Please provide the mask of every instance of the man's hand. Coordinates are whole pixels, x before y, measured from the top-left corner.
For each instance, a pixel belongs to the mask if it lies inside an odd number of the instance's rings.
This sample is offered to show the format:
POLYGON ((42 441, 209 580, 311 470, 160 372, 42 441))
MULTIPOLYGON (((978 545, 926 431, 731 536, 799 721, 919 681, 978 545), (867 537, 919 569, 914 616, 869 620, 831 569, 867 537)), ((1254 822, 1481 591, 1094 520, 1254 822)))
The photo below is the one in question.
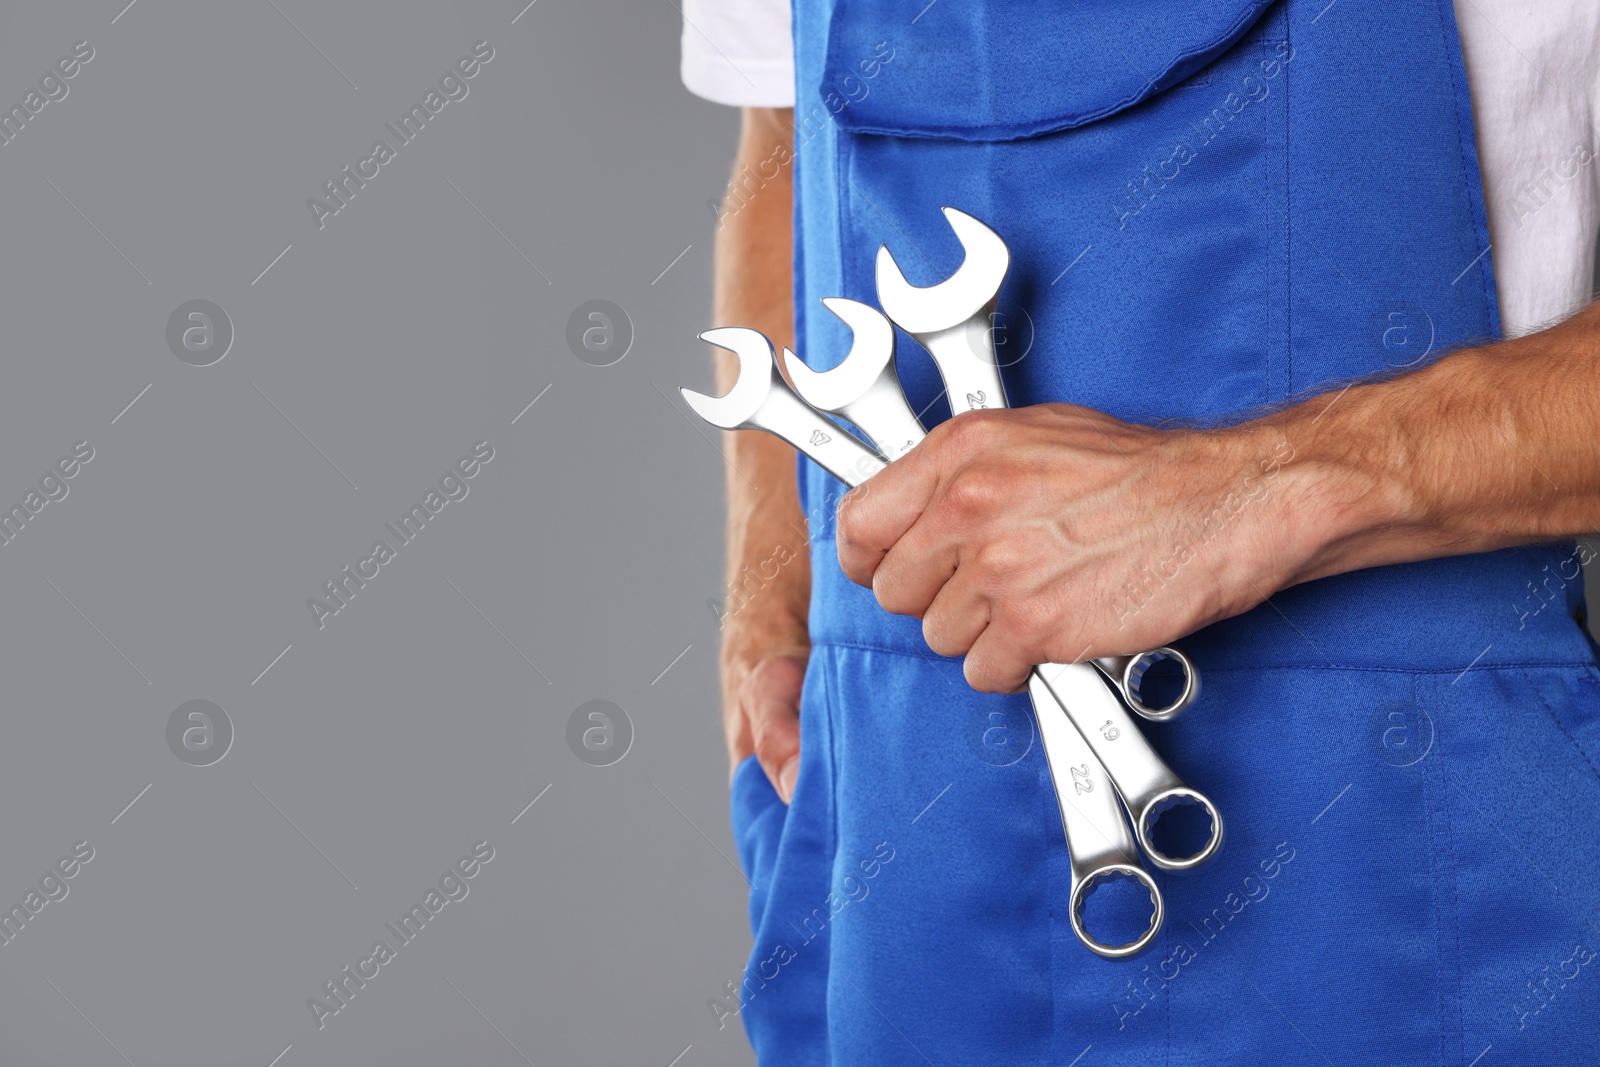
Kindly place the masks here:
POLYGON ((806 649, 796 649, 787 653, 769 655, 747 667, 732 667, 727 671, 725 685, 729 698, 725 704, 725 727, 733 767, 753 752, 776 792, 786 804, 790 801, 799 767, 800 744, 799 707, 808 654, 806 649))
POLYGON ((922 618, 925 638, 934 652, 966 656, 966 677, 977 690, 1008 693, 1022 686, 1031 665, 1150 650, 1254 606, 1288 585, 1361 568, 1574 536, 1600 530, 1600 306, 1537 335, 1451 355, 1407 376, 1340 389, 1257 421, 1217 430, 1161 430, 1129 424, 1089 409, 1061 404, 958 415, 870 482, 871 493, 846 497, 838 522, 839 561, 850 579, 871 587, 886 610, 922 618))
POLYGON ((1011 410, 979 410, 953 418, 871 482, 871 493, 848 497, 839 515, 839 556, 847 576, 873 589, 883 608, 921 619, 928 646, 941 655, 966 656, 965 677, 978 690, 1007 693, 1021 687, 1032 665, 1150 649, 1258 603, 1294 569, 1286 565, 1280 507, 1271 499, 1294 448, 1265 433, 1167 431, 1129 424, 1093 410, 1062 403, 1011 410))

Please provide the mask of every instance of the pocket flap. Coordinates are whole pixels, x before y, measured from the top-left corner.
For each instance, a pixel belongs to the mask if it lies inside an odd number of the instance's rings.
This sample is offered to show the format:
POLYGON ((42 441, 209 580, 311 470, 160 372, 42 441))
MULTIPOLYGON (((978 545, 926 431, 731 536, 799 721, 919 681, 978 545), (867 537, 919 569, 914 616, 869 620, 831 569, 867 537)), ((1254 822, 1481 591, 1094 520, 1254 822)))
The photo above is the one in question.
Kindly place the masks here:
POLYGON ((997 4, 936 0, 906 29, 906 5, 885 0, 840 0, 833 12, 822 93, 848 102, 837 109, 836 121, 851 132, 976 141, 1008 141, 1074 128, 1110 116, 1179 83, 1205 66, 1245 34, 1276 0, 1023 0, 997 4), (875 78, 885 47, 892 48, 893 61, 875 78))

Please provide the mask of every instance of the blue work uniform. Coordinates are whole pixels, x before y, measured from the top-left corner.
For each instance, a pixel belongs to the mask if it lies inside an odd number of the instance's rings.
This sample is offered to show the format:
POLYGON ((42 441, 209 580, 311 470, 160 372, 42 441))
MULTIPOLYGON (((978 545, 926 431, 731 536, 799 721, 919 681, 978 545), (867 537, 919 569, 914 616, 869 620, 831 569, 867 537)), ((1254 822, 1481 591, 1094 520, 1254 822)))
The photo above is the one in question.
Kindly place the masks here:
MULTIPOLYGON (((1600 1063, 1600 677, 1583 623, 1579 550, 1569 542, 1373 569, 1307 583, 1181 641, 1206 681, 1200 700, 1173 724, 1142 726, 1170 765, 1219 804, 1229 828, 1223 851, 1194 873, 1162 875, 1168 922, 1150 952, 1130 962, 1098 959, 1076 942, 1066 911, 1071 876, 1052 784, 1024 697, 974 693, 956 661, 930 652, 916 620, 889 615, 840 572, 832 531, 842 485, 802 463, 802 498, 813 527, 812 654, 802 702, 802 762, 792 805, 783 806, 752 759, 736 771, 733 829, 752 885, 753 953, 735 1007, 763 1063, 823 1065, 1477 1064, 1600 1063)), ((963 255, 939 208, 954 205, 991 225, 1009 243, 1013 264, 1000 300, 1003 371, 1012 406, 1069 400, 1137 423, 1214 422, 1321 392, 1334 404, 1341 383, 1499 336, 1495 283, 1459 37, 1450 0, 1018 0, 796 1, 797 334, 801 357, 825 369, 849 350, 849 333, 816 303, 836 294, 875 304, 873 253, 885 243, 914 285, 942 281, 963 255)), ((902 335, 898 365, 914 407, 942 419, 941 381, 927 354, 902 335)), ((1265 465, 1237 504, 1194 521, 1199 548, 1273 484, 1265 465)), ((1159 613, 1169 562, 1129 575, 1130 604, 1159 613)))

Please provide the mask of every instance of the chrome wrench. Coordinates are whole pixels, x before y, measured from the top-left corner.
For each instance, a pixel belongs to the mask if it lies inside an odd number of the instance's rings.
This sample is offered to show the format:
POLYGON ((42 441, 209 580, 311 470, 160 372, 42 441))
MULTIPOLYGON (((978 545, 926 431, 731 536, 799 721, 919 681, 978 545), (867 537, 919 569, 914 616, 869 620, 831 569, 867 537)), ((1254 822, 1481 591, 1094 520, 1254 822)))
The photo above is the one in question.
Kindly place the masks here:
MULTIPOLYGON (((1139 860, 1137 847, 1122 808, 1100 762, 1079 731, 1073 727, 1061 702, 1036 674, 1029 678, 1029 693, 1061 815, 1071 867, 1069 915, 1074 932, 1086 947, 1105 958, 1127 958, 1147 948, 1164 922, 1164 897, 1139 860), (1153 908, 1145 933, 1125 944, 1111 946, 1095 939, 1086 928, 1083 913, 1088 898, 1103 883, 1130 877, 1145 887, 1153 908)), ((782 363, 799 398, 816 408, 845 418, 866 434, 882 452, 899 458, 926 435, 904 396, 894 369, 894 328, 877 310, 855 301, 832 297, 821 302, 853 331, 853 345, 844 360, 830 371, 814 371, 786 348, 782 363)))
MULTIPOLYGON (((1106 770, 1132 817, 1135 836, 1151 861, 1166 870, 1187 870, 1209 859, 1223 843, 1223 822, 1212 800, 1186 784, 1155 753, 1124 707, 1095 673, 1097 668, 1115 681, 1131 704, 1141 707, 1136 694, 1122 689, 1137 664, 1124 663, 1118 679, 1102 664, 1046 664, 1035 668, 1106 770), (1157 848, 1150 834, 1162 814, 1177 805, 1199 804, 1210 818, 1211 831, 1205 843, 1189 856, 1171 857, 1157 848)), ((887 247, 879 247, 875 276, 879 301, 888 317, 927 349, 943 377, 953 416, 981 407, 1006 407, 1006 396, 990 330, 1000 285, 1009 266, 1009 251, 1000 236, 973 217, 948 206, 942 210, 966 253, 962 265, 947 280, 930 287, 916 287, 907 282, 887 247)), ((1197 673, 1188 658, 1173 648, 1165 648, 1134 658, 1161 657, 1177 660, 1185 671, 1186 685, 1180 700, 1154 716, 1171 718, 1198 693, 1197 673)))

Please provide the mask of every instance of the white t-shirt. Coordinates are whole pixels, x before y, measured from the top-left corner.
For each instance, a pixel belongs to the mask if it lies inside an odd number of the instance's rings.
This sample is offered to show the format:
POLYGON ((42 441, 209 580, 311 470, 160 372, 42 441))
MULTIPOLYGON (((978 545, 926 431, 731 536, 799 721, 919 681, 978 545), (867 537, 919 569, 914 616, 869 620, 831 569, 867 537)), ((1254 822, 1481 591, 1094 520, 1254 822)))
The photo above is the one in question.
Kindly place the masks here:
MULTIPOLYGON (((1596 0, 1455 0, 1473 108, 1502 321, 1506 337, 1521 336, 1557 322, 1588 302, 1593 292, 1596 235, 1600 220, 1600 9, 1596 0)), ((794 105, 794 82, 789 0, 683 0, 682 79, 691 91, 710 100, 736 106, 782 107, 794 105)))

